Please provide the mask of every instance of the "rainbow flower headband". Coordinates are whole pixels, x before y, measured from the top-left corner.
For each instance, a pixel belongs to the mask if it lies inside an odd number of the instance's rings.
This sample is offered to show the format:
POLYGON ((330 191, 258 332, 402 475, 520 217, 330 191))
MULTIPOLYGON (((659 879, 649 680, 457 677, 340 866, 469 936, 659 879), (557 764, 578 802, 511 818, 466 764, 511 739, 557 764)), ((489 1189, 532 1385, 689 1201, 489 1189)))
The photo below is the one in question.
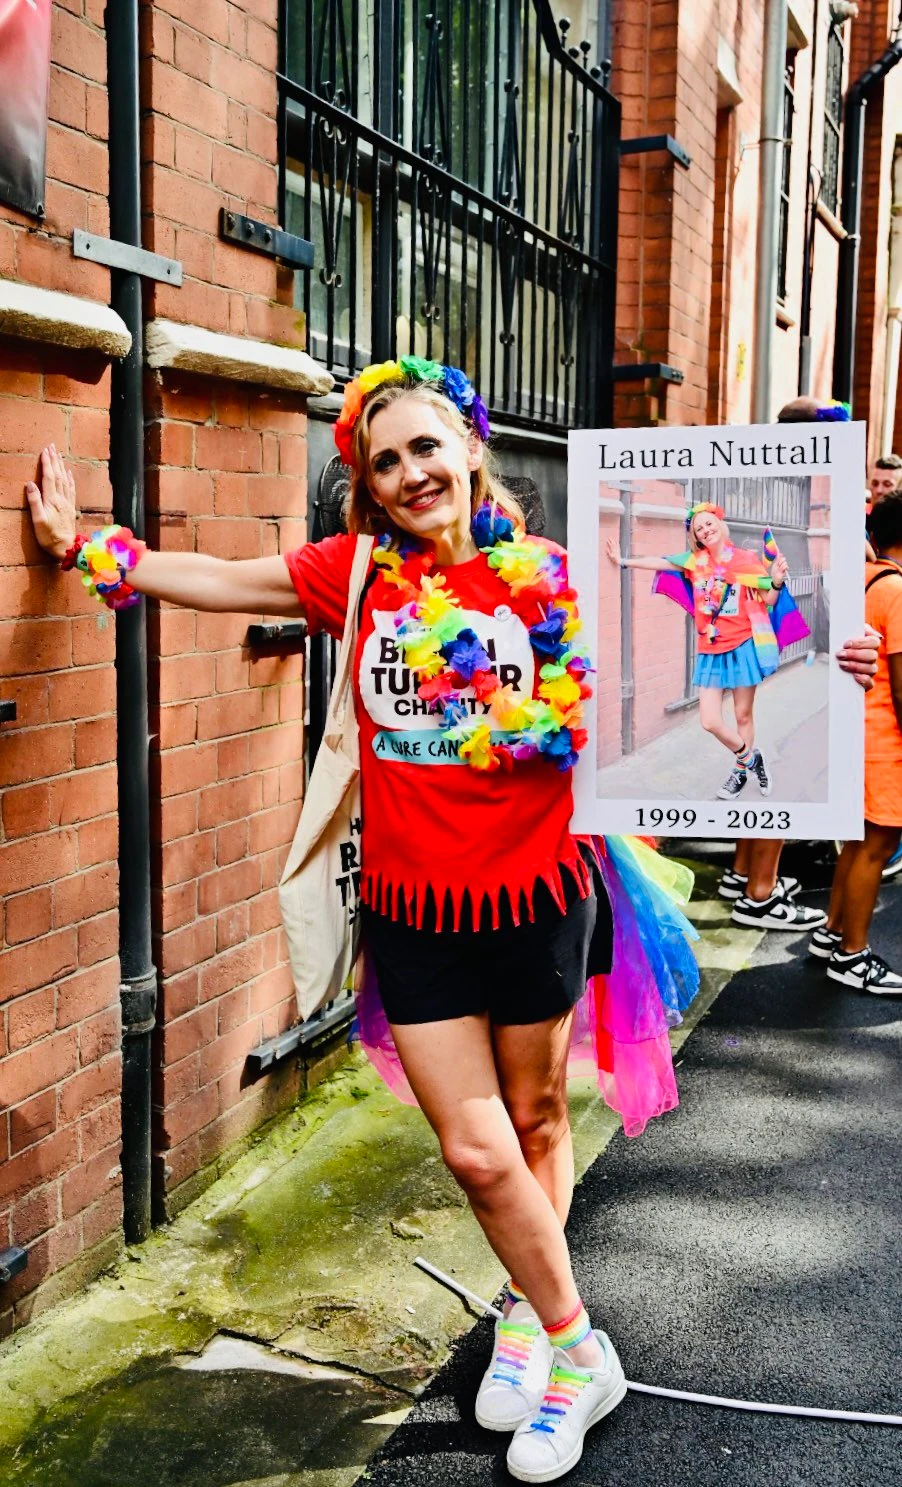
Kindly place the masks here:
POLYGON ((690 530, 692 521, 696 515, 703 513, 708 513, 720 520, 725 520, 725 513, 724 508, 709 502, 704 502, 695 505, 687 510, 685 521, 686 531, 690 530))
POLYGON ((353 431, 368 396, 381 387, 394 384, 404 384, 411 387, 422 384, 431 384, 454 404, 471 425, 480 440, 486 443, 491 433, 486 407, 462 369, 414 356, 404 356, 398 360, 368 365, 345 389, 343 405, 334 430, 335 441, 342 463, 346 465, 353 465, 353 431))

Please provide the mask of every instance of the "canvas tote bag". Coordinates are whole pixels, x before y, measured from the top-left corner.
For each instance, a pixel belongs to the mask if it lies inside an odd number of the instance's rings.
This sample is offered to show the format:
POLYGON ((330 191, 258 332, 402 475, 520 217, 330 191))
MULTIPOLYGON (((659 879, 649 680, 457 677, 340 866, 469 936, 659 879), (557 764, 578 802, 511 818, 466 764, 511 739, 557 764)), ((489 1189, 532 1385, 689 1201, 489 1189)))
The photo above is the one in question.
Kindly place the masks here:
POLYGON ((359 923, 358 905, 360 881, 361 804, 359 780, 359 739, 353 699, 352 682, 359 605, 373 545, 372 537, 358 536, 351 574, 344 633, 323 736, 310 777, 299 823, 279 886, 279 900, 301 1020, 306 1020, 324 1003, 338 996, 356 960, 359 923))

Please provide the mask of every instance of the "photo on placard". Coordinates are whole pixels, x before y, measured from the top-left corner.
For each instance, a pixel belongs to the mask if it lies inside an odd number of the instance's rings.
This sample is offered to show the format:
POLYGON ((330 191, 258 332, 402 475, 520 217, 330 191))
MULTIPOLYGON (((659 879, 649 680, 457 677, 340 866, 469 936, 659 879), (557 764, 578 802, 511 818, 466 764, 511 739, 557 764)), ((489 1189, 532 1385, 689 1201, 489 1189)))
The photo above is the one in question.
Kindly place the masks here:
POLYGON ((594 771, 576 772, 576 829, 700 836, 854 836, 861 824, 862 705, 832 657, 844 639, 860 630, 863 604, 864 464, 860 427, 855 425, 800 427, 584 432, 570 436, 569 545, 572 579, 582 593, 587 629, 594 634, 597 671, 590 729, 594 771))

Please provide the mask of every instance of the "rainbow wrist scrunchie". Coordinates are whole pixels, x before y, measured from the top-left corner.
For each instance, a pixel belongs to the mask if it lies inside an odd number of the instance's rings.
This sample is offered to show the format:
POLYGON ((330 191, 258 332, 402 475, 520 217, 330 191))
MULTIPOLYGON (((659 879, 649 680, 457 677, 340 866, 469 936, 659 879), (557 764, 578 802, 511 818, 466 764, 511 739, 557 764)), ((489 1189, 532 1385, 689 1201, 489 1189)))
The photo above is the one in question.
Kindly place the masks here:
POLYGON ((144 542, 135 538, 131 530, 115 523, 94 532, 89 539, 78 537, 61 565, 64 569, 77 568, 81 574, 81 581, 91 595, 114 611, 131 607, 138 603, 141 596, 127 581, 127 577, 147 548, 144 542))

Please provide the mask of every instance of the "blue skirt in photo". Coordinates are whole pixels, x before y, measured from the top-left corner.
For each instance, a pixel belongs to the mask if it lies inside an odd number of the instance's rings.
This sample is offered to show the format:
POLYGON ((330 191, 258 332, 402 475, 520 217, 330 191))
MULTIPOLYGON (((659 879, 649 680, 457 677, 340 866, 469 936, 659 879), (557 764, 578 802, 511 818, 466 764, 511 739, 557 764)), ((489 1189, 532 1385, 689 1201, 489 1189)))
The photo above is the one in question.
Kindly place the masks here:
POLYGON ((733 650, 716 654, 700 653, 697 657, 693 678, 694 686, 728 690, 746 686, 758 686, 764 679, 753 640, 749 639, 733 650))

